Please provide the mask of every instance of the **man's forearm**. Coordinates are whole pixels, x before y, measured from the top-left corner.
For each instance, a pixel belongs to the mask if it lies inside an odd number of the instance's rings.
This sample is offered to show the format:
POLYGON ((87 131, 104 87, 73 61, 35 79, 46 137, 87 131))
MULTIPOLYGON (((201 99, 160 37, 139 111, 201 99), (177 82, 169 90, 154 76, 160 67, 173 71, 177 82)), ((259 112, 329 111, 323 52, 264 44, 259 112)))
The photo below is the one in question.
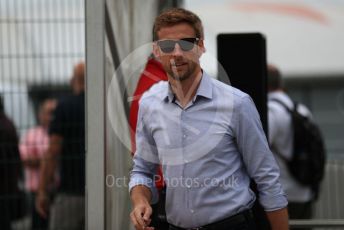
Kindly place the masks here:
POLYGON ((49 139, 49 147, 46 154, 45 155, 42 159, 41 166, 40 178, 38 192, 41 193, 45 193, 47 190, 48 185, 50 184, 53 179, 57 166, 57 157, 60 155, 62 147, 62 137, 58 135, 51 135, 49 139))
POLYGON ((57 165, 57 157, 55 156, 48 156, 50 157, 43 158, 41 164, 40 178, 38 192, 41 193, 45 193, 47 190, 48 186, 51 182, 53 179, 57 165))
POLYGON ((271 227, 272 230, 287 230, 289 229, 288 216, 288 212, 287 208, 282 208, 284 209, 275 210, 277 211, 266 212, 268 219, 270 223, 271 227))
POLYGON ((130 193, 131 200, 134 206, 136 205, 134 204, 138 204, 142 202, 147 203, 149 204, 151 200, 152 196, 151 192, 149 188, 143 185, 138 185, 134 187, 133 187, 130 193))

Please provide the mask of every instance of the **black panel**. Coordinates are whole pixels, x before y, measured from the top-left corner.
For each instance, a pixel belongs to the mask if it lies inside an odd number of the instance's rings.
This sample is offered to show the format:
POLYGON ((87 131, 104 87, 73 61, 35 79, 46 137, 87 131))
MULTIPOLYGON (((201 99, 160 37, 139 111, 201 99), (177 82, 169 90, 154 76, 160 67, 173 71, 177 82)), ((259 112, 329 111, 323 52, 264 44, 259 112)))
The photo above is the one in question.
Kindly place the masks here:
MULTIPOLYGON (((266 75, 267 71, 266 68, 267 64, 266 59, 266 44, 264 36, 258 33, 242 33, 238 34, 221 34, 217 36, 218 48, 218 60, 226 72, 230 79, 231 85, 249 94, 253 99, 260 115, 264 130, 267 134, 267 84, 266 75)), ((226 79, 221 78, 222 76, 226 76, 219 71, 219 80, 226 82, 226 79)))

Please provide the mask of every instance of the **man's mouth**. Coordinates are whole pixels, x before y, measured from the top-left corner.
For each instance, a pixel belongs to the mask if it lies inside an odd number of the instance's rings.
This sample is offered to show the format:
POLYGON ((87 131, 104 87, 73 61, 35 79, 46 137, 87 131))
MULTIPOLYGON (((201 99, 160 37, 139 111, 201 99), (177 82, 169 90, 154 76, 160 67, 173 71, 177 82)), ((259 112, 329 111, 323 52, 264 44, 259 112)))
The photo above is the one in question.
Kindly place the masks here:
POLYGON ((175 68, 176 67, 179 67, 187 64, 185 63, 174 63, 175 68))
POLYGON ((187 65, 187 62, 185 62, 182 60, 174 61, 176 60, 172 59, 170 61, 172 70, 176 71, 180 71, 181 69, 179 68, 182 68, 187 65))

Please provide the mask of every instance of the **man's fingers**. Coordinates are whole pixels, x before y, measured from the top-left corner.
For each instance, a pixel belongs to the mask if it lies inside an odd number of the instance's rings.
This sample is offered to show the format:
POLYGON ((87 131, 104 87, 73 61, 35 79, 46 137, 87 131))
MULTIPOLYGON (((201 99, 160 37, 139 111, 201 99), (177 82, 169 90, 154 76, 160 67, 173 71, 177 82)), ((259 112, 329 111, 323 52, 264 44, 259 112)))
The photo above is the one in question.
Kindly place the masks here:
POLYGON ((143 220, 145 221, 145 225, 148 226, 150 225, 151 221, 151 219, 147 220, 143 220))
POLYGON ((150 225, 151 221, 150 216, 151 218, 152 210, 150 206, 140 206, 142 207, 138 207, 133 210, 130 215, 132 221, 134 225, 137 230, 143 230, 141 229, 147 230, 151 230, 155 228, 153 228, 147 227, 150 225))
POLYGON ((130 216, 131 220, 136 230, 140 230, 140 227, 138 222, 137 221, 135 216, 133 212, 130 214, 130 216))
POLYGON ((140 228, 138 229, 145 229, 143 228, 147 226, 142 216, 142 213, 144 213, 140 210, 136 209, 135 211, 134 209, 134 217, 140 228))
POLYGON ((152 210, 150 206, 149 206, 145 208, 145 212, 144 213, 143 218, 147 224, 147 222, 150 222, 146 225, 149 225, 151 220, 150 218, 152 213, 152 210))

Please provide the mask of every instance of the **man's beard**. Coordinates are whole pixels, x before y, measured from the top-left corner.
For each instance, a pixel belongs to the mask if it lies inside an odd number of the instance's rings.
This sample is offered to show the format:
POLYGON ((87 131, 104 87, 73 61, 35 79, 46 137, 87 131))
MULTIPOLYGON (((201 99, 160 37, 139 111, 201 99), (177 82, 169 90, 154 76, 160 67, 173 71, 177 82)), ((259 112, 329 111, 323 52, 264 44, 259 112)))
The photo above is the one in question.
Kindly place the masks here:
POLYGON ((191 74, 189 70, 183 73, 179 73, 172 70, 171 71, 170 69, 169 74, 173 79, 180 81, 183 81, 189 78, 190 78, 191 74))
POLYGON ((186 70, 181 72, 179 72, 177 71, 177 67, 174 67, 172 63, 170 66, 170 67, 167 72, 173 79, 180 81, 184 81, 190 78, 196 67, 194 66, 196 65, 189 65, 189 63, 186 63, 187 66, 186 66, 182 68, 186 68, 186 70))

